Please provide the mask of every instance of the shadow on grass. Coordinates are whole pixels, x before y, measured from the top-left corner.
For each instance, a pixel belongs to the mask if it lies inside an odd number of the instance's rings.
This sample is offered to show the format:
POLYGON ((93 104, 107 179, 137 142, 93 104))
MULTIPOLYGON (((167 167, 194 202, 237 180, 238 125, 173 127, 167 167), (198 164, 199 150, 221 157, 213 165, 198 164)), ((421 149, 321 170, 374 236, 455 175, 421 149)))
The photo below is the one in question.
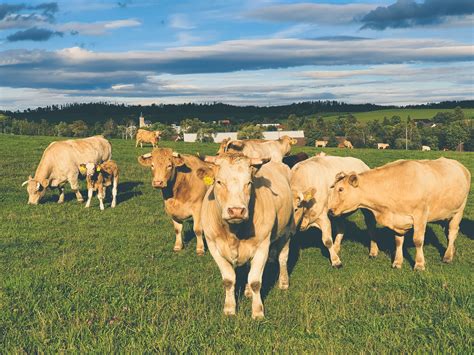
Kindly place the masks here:
MULTIPOLYGON (((117 203, 121 203, 138 196, 142 195, 142 192, 136 190, 135 191, 136 187, 143 185, 143 182, 135 181, 126 181, 128 182, 118 183, 117 203)), ((111 192, 109 191, 107 195, 107 200, 111 200, 111 192)))
POLYGON ((473 240, 474 238, 474 221, 468 219, 464 219, 461 221, 460 228, 460 232, 467 236, 469 239, 473 240))

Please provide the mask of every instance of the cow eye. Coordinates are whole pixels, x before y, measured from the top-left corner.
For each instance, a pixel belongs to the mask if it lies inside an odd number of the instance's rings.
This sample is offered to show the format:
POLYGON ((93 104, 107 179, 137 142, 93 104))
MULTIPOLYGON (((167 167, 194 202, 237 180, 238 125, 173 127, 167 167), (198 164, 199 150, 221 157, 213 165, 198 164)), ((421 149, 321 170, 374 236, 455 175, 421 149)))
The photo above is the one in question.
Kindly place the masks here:
POLYGON ((154 163, 151 163, 151 169, 154 169, 154 163))
POLYGON ((341 192, 345 191, 344 190, 344 188, 343 187, 339 187, 338 191, 341 192))
POLYGON ((218 180, 215 182, 219 185, 222 185, 222 181, 218 180))
POLYGON ((171 169, 172 167, 171 163, 170 165, 167 166, 167 169, 171 169))

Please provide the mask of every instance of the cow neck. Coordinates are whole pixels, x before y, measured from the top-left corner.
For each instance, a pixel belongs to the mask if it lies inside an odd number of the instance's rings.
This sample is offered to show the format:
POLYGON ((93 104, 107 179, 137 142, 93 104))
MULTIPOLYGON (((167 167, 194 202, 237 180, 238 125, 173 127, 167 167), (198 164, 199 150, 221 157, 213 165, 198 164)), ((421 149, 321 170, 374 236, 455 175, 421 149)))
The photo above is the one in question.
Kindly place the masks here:
POLYGON ((52 165, 44 155, 43 156, 40 161, 34 175, 34 180, 38 181, 42 181, 45 179, 49 179, 49 178, 51 174, 51 167, 52 165))
POLYGON ((359 183, 360 195, 359 208, 365 208, 377 212, 381 212, 387 201, 387 197, 374 192, 383 190, 385 193, 386 189, 385 188, 379 189, 379 183, 373 179, 368 186, 364 187, 364 185, 367 185, 367 181, 363 181, 367 179, 367 176, 372 177, 377 174, 377 170, 371 170, 358 175, 359 183), (375 207, 379 205, 379 208, 375 207))
POLYGON ((180 172, 177 167, 176 169, 174 178, 169 180, 167 185, 166 187, 162 189, 162 192, 164 200, 166 200, 172 198, 177 198, 178 187, 182 184, 186 184, 188 179, 186 175, 190 173, 180 172))

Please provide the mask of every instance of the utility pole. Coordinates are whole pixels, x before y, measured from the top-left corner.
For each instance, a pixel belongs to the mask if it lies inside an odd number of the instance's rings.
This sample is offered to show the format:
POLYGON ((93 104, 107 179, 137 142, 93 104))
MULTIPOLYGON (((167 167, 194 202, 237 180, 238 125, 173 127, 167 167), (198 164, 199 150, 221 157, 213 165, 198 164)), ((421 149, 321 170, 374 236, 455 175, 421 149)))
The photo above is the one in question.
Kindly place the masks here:
POLYGON ((405 137, 406 139, 405 138, 406 144, 406 150, 408 150, 408 119, 406 122, 406 128, 405 137))

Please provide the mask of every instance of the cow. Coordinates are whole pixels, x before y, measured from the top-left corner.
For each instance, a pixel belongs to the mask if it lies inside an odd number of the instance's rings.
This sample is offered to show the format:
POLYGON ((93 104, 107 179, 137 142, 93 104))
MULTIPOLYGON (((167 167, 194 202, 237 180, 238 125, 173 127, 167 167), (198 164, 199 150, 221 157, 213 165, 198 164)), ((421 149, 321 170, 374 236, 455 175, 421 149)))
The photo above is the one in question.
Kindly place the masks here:
POLYGON ((352 149, 354 148, 352 144, 349 140, 344 140, 343 143, 343 145, 345 148, 352 149))
POLYGON ((221 146, 217 154, 221 154, 227 152, 240 153, 251 158, 269 158, 274 161, 281 162, 284 156, 289 155, 291 148, 291 146, 296 144, 297 140, 286 135, 276 140, 260 140, 256 139, 250 140, 227 140, 224 146, 221 142, 221 146))
POLYGON ((205 161, 215 163, 215 179, 205 196, 201 213, 204 232, 209 250, 219 268, 222 275, 225 292, 224 315, 235 315, 236 310, 235 289, 236 276, 235 267, 251 262, 245 293, 246 297, 252 297, 252 319, 260 319, 264 317, 264 311, 260 293, 263 272, 271 247, 278 255, 280 270, 278 285, 280 289, 287 289, 289 285, 287 266, 290 237, 295 231, 289 182, 290 169, 282 163, 260 158, 250 158, 238 153, 227 153, 218 157, 204 157, 205 161))
MULTIPOLYGON (((334 224, 336 228, 336 236, 333 243, 331 221, 328 216, 328 200, 331 186, 336 176, 341 170, 363 172, 369 170, 369 167, 361 160, 351 157, 325 156, 316 156, 299 163, 292 168, 291 173, 291 187, 293 199, 293 205, 296 224, 300 231, 305 231, 311 227, 318 227, 322 232, 322 240, 324 244, 328 249, 332 266, 336 268, 342 267, 339 255, 340 248, 344 232, 344 221, 340 218, 334 220, 334 224)), ((376 257, 378 254, 378 247, 374 239, 375 229, 375 220, 373 215, 369 211, 363 210, 364 219, 371 233, 371 243, 369 257, 376 257)))
POLYGON ((284 156, 282 162, 290 168, 291 168, 299 162, 308 159, 309 157, 306 153, 302 152, 299 152, 299 153, 292 155, 284 156))
POLYGON ((27 181, 23 182, 22 186, 27 185, 28 196, 28 204, 37 205, 45 194, 47 188, 57 187, 60 193, 58 203, 64 203, 64 186, 68 181, 78 201, 83 203, 83 198, 79 190, 79 166, 84 162, 102 163, 102 162, 110 159, 112 149, 108 140, 101 135, 82 139, 60 141, 52 142, 45 150, 35 173, 34 178, 30 175, 27 181))
POLYGON ((328 141, 326 140, 316 140, 315 143, 315 147, 326 147, 328 143, 328 141))
POLYGON ((111 208, 115 208, 119 176, 119 170, 116 162, 109 160, 100 164, 88 162, 80 165, 79 169, 81 174, 86 175, 87 188, 88 192, 88 199, 84 208, 89 208, 94 191, 98 191, 97 196, 99 200, 101 210, 104 210, 104 206, 103 201, 106 194, 106 188, 112 185, 112 197, 111 208))
POLYGON ((396 252, 392 267, 401 268, 403 260, 402 248, 405 234, 413 227, 413 238, 416 249, 414 270, 425 270, 425 264, 423 246, 427 222, 449 220, 448 235, 448 246, 444 256, 443 261, 448 263, 452 261, 454 253, 454 244, 467 200, 471 181, 471 174, 464 166, 455 160, 443 158, 435 160, 399 160, 375 169, 361 173, 353 172, 339 175, 330 194, 329 203, 330 213, 336 216, 353 211, 360 207, 366 208, 373 212, 378 223, 392 229, 395 233, 396 252))
POLYGON ((168 148, 155 148, 151 153, 145 154, 138 157, 139 163, 144 166, 150 167, 152 172, 152 187, 161 189, 166 213, 171 217, 173 224, 176 237, 173 251, 179 251, 183 249, 182 232, 184 220, 192 217, 193 221, 193 229, 196 235, 197 240, 196 251, 197 255, 204 255, 204 245, 202 233, 201 218, 201 209, 203 199, 208 187, 208 182, 213 176, 213 171, 209 164, 203 162, 195 156, 177 153, 168 148))
POLYGON ((151 143, 153 147, 154 148, 155 148, 160 138, 161 132, 162 131, 150 131, 142 129, 138 129, 137 133, 136 134, 136 148, 140 143, 140 147, 143 148, 143 143, 151 143))
POLYGON ((430 146, 422 145, 422 151, 431 151, 431 150, 430 146))
POLYGON ((388 149, 390 145, 386 143, 377 143, 377 149, 388 149))

